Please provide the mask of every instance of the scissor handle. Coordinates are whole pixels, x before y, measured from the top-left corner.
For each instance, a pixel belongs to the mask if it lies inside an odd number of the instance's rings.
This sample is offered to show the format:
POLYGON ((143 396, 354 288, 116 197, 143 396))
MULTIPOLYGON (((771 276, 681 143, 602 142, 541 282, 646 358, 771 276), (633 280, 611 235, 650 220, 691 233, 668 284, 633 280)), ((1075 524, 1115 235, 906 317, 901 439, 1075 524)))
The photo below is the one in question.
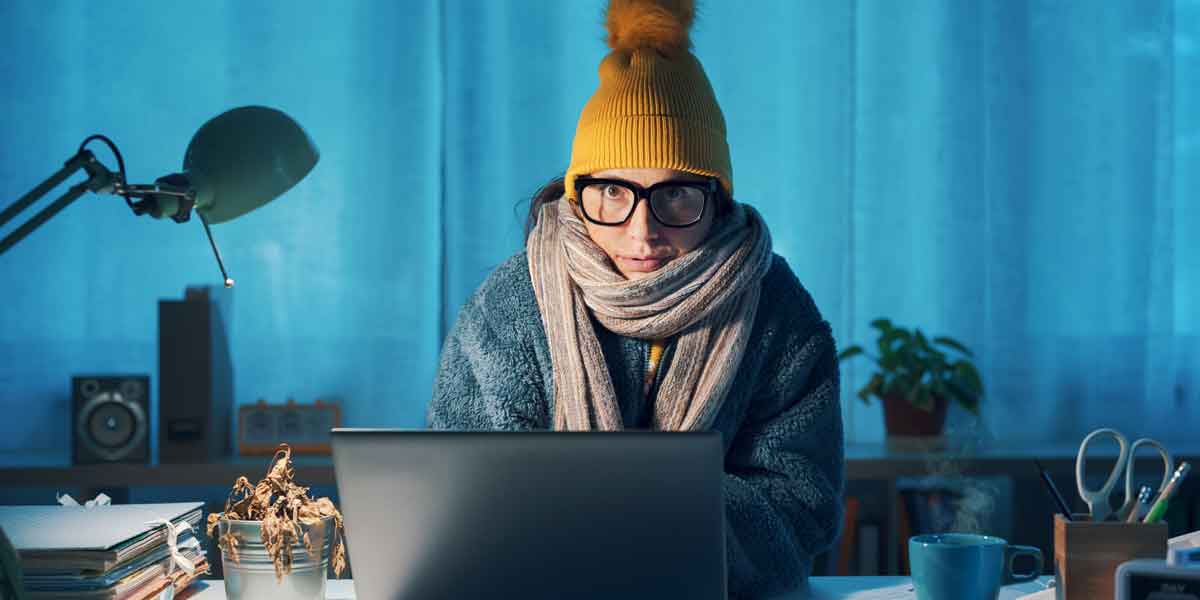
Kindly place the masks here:
POLYGON ((1126 468, 1125 487, 1125 498, 1122 505, 1118 511, 1118 517, 1124 519, 1130 510, 1136 509, 1136 494, 1134 490, 1135 480, 1134 474, 1137 448, 1144 445, 1154 448, 1162 458, 1165 467, 1162 479, 1156 493, 1161 492, 1166 486, 1175 469, 1172 456, 1159 441, 1149 438, 1140 438, 1132 443, 1129 448, 1128 463, 1126 468))
POLYGON ((1081 497, 1088 505, 1092 516, 1092 520, 1097 522, 1102 521, 1112 513, 1109 498, 1117 480, 1125 469, 1130 455, 1130 446, 1126 438, 1118 431, 1108 428, 1102 428, 1089 433, 1084 439, 1079 448, 1076 463, 1076 477, 1078 490, 1081 497), (1119 444, 1119 455, 1108 477, 1099 490, 1092 490, 1086 487, 1085 478, 1086 453, 1091 442, 1098 437, 1112 437, 1119 444))

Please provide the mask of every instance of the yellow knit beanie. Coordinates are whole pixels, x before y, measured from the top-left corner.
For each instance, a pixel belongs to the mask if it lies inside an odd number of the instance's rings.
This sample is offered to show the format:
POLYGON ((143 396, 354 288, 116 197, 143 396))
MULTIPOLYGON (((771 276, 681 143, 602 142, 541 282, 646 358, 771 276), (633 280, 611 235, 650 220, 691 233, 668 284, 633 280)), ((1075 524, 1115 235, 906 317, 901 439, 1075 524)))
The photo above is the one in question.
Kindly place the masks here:
POLYGON ((599 87, 582 110, 573 143, 571 160, 565 176, 566 194, 575 198, 574 181, 577 176, 614 168, 664 168, 717 177, 732 197, 732 172, 723 115, 701 64, 691 52, 688 32, 694 17, 693 0, 611 0, 607 12, 608 44, 612 49, 599 66, 599 87))

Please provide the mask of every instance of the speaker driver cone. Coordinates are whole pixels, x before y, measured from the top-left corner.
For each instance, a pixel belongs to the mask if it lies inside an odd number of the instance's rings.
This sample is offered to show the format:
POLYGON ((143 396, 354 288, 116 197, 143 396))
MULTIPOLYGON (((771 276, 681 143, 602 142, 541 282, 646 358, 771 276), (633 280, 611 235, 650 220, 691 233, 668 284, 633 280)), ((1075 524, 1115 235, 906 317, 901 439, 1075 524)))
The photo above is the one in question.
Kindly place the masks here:
POLYGON ((143 437, 147 424, 146 416, 140 404, 126 400, 119 392, 106 392, 94 396, 82 407, 77 424, 78 440, 93 452, 106 460, 119 460, 125 457, 143 437))

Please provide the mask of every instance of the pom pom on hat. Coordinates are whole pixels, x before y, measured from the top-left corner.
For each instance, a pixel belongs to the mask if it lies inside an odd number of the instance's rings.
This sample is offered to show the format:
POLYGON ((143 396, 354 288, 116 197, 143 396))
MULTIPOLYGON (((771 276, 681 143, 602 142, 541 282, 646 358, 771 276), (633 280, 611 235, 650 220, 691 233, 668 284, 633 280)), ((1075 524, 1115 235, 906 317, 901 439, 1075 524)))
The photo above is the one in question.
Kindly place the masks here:
POLYGON ((663 168, 718 178, 729 196, 733 194, 732 172, 724 118, 700 61, 691 52, 689 34, 695 15, 695 0, 609 0, 606 22, 610 51, 599 64, 599 86, 581 111, 564 180, 567 197, 577 201, 574 183, 579 175, 617 168, 663 168))
POLYGON ((677 55, 689 50, 691 45, 688 31, 692 24, 695 11, 694 0, 610 0, 606 21, 608 33, 607 44, 615 51, 632 51, 640 49, 652 49, 664 55, 677 55))

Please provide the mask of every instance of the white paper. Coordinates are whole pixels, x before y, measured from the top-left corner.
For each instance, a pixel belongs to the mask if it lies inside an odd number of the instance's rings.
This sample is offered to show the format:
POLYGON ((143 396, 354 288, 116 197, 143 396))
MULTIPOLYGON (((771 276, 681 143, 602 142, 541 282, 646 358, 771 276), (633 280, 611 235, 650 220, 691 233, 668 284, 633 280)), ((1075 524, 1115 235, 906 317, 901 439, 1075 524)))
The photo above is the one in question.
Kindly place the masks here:
POLYGON ((1176 548, 1187 548, 1200 547, 1200 530, 1198 530, 1171 538, 1168 541, 1168 547, 1173 549, 1176 548))
POLYGON ((1018 597, 1017 600, 1055 600, 1055 588, 1050 587, 1040 591, 1018 597))
MULTIPOLYGON (((94 499, 86 501, 84 507, 91 508, 97 506, 111 506, 111 498, 103 493, 99 493, 94 499)), ((68 494, 57 495, 57 502, 63 506, 75 507, 81 505, 73 497, 68 494)))
POLYGON ((856 592, 853 592, 843 597, 847 600, 912 600, 916 598, 914 589, 911 584, 906 583, 897 585, 856 592))
POLYGON ((173 521, 202 506, 201 502, 130 504, 91 507, 46 505, 28 506, 0 506, 0 524, 14 547, 19 550, 107 550, 152 529, 146 522, 158 518, 166 518, 173 521))
POLYGON ((355 591, 351 580, 327 580, 326 600, 356 600, 355 591))

